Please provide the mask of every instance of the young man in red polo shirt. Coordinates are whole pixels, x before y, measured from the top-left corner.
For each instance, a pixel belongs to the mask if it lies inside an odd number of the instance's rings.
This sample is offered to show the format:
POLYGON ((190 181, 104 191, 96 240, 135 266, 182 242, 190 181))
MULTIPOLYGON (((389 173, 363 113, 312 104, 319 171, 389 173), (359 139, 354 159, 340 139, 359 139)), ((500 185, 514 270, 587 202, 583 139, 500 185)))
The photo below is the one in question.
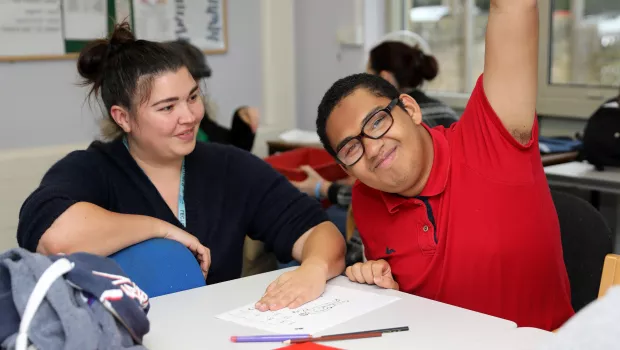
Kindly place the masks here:
POLYGON ((414 99, 397 91, 393 86, 376 75, 358 74, 341 79, 327 91, 318 109, 317 130, 325 147, 358 182, 354 187, 352 204, 356 223, 363 241, 368 262, 350 267, 345 271, 351 280, 395 289, 514 321, 520 326, 531 326, 549 330, 557 328, 573 314, 569 283, 564 263, 558 221, 541 162, 538 145, 538 128, 535 109, 537 90, 538 12, 536 0, 492 0, 487 30, 484 74, 480 76, 461 119, 448 129, 441 127, 430 129, 421 123, 420 109, 414 99))

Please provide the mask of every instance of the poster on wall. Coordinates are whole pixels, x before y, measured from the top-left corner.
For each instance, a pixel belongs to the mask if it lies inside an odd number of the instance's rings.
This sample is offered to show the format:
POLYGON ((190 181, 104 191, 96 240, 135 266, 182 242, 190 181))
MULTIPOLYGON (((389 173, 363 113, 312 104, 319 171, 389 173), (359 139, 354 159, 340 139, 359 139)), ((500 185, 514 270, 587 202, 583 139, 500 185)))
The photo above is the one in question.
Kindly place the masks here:
POLYGON ((141 39, 156 41, 166 41, 179 39, 188 40, 203 51, 216 52, 225 52, 227 48, 226 0, 132 0, 135 25, 136 36, 141 39))
POLYGON ((167 41, 176 39, 174 23, 174 17, 176 9, 176 0, 133 0, 134 28, 135 33, 138 38, 151 41, 167 41))
MULTIPOLYGON (((131 1, 133 0, 115 0, 115 15, 116 23, 118 24, 127 21, 127 22, 131 22, 131 1)), ((132 24, 132 29, 133 27, 133 22, 132 24)))
POLYGON ((105 0, 63 0, 62 5, 62 11, 64 23, 64 38, 68 40, 93 40, 107 35, 107 4, 105 0))
POLYGON ((61 4, 60 0, 31 0, 27 1, 15 0, 0 0, 0 56, 56 55, 64 53, 64 43, 62 25, 61 4))

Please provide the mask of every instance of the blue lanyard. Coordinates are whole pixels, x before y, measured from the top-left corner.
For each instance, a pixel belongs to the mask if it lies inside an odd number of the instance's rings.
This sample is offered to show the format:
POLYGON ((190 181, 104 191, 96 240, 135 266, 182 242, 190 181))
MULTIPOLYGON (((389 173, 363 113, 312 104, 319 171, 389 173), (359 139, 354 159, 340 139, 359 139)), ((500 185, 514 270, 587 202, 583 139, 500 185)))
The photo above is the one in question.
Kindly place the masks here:
MULTIPOLYGON (((183 160, 182 165, 181 172, 179 189, 178 204, 178 219, 185 228, 186 226, 186 211, 184 198, 185 178, 185 160, 183 160)), ((128 151, 129 147, 126 137, 123 137, 123 142, 128 151)))

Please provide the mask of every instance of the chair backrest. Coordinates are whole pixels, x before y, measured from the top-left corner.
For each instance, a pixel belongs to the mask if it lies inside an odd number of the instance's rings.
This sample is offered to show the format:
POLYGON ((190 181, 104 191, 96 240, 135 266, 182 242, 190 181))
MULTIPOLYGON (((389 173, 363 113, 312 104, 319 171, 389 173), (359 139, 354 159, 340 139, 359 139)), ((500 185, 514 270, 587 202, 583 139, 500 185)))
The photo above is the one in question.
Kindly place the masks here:
POLYGON ((130 279, 144 291, 150 298, 195 288, 205 286, 205 280, 200 267, 191 251, 177 241, 161 238, 155 238, 133 245, 115 253, 110 256, 122 269, 130 279))
POLYGON ((346 236, 346 240, 349 241, 353 235, 356 228, 352 210, 352 205, 349 205, 349 207, 347 213, 346 226, 346 230, 345 234, 346 236))
POLYGON ((598 297, 604 261, 607 254, 612 253, 612 233, 602 215, 588 202, 574 195, 558 191, 551 191, 559 220, 561 233, 564 259, 571 286, 572 302, 573 307, 576 312, 598 297))

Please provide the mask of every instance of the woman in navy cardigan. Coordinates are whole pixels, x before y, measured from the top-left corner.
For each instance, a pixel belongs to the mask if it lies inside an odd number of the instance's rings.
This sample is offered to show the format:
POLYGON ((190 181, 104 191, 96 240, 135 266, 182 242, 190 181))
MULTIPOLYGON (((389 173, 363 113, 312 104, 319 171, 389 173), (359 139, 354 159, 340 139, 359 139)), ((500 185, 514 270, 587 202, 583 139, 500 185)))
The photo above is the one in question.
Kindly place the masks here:
POLYGON ((54 165, 45 175, 39 187, 27 198, 20 211, 18 241, 21 247, 44 254, 72 253, 82 251, 115 258, 131 279, 152 296, 228 280, 241 277, 243 244, 245 236, 262 241, 283 261, 297 260, 302 263, 298 269, 281 274, 256 305, 261 310, 296 307, 319 296, 323 291, 327 280, 343 272, 345 244, 342 235, 327 219, 316 201, 301 193, 266 163, 247 152, 231 146, 195 141, 204 110, 199 86, 186 67, 185 60, 166 45, 135 39, 126 23, 117 27, 110 37, 92 42, 81 52, 78 62, 78 72, 92 88, 91 93, 101 97, 108 113, 103 131, 106 142, 95 141, 88 149, 71 153, 54 165))

